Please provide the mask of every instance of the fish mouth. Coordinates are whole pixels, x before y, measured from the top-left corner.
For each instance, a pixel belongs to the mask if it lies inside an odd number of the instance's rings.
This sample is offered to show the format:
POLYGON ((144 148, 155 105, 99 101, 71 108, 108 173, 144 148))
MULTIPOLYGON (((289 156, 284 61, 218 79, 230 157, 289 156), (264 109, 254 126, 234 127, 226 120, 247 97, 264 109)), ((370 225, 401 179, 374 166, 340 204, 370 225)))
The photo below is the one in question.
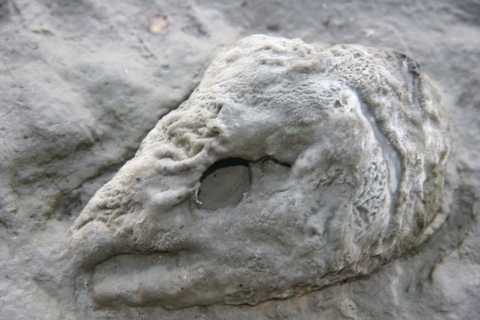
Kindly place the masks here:
POLYGON ((288 277, 283 277, 282 284, 277 283, 270 273, 272 269, 262 270, 265 266, 266 261, 259 256, 245 264, 237 264, 232 256, 218 252, 214 254, 214 261, 210 255, 187 251, 159 252, 147 254, 130 253, 117 255, 106 260, 96 266, 91 274, 90 281, 91 285, 88 291, 94 308, 101 309, 105 308, 140 307, 161 307, 167 310, 175 310, 198 306, 205 306, 217 304, 238 305, 255 305, 269 299, 290 297, 293 293, 294 283, 287 282, 288 277))
MULTIPOLYGON (((208 305, 225 302, 225 296, 238 295, 238 291, 244 291, 248 289, 233 285, 225 287, 225 283, 231 283, 231 274, 215 271, 218 265, 209 263, 201 255, 184 252, 171 253, 167 252, 159 252, 146 255, 136 254, 121 254, 108 259, 96 266, 93 271, 92 280, 92 300, 97 307, 105 307, 124 306, 133 307, 160 306, 168 310, 173 310, 200 305, 208 305)), ((218 261, 220 265, 225 261, 218 261)))
POLYGON ((198 262, 194 262, 184 254, 180 253, 159 252, 146 255, 134 254, 121 254, 108 259, 96 266, 93 272, 92 280, 93 286, 92 298, 95 304, 102 306, 124 306, 135 307, 159 305, 167 309, 176 309, 195 304, 195 292, 194 288, 203 282, 207 282, 207 276, 198 262))

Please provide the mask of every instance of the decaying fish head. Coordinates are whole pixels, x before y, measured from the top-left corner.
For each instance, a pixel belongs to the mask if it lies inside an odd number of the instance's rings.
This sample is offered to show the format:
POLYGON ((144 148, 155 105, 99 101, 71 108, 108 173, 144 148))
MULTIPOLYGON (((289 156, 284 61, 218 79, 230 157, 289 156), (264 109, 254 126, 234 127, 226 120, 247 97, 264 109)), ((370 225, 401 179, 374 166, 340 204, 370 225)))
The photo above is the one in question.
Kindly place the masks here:
POLYGON ((75 222, 70 243, 73 266, 92 276, 91 295, 96 304, 134 306, 157 305, 170 309, 219 303, 234 304, 256 304, 267 299, 291 297, 360 274, 366 274, 417 246, 423 234, 440 210, 446 162, 450 141, 448 125, 438 94, 428 79, 408 57, 395 51, 351 45, 324 49, 295 40, 252 35, 217 57, 207 71, 199 87, 186 102, 163 118, 144 140, 136 155, 92 199, 75 222))

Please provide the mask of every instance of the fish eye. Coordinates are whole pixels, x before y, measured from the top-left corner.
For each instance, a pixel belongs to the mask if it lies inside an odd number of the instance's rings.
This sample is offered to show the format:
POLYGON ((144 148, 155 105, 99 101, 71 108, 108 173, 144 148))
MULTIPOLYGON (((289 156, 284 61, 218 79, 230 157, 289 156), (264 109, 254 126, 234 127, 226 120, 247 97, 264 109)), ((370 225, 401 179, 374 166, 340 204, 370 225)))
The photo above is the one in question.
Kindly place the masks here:
POLYGON ((207 169, 203 174, 200 180, 201 184, 197 194, 197 200, 200 204, 200 208, 213 211, 223 207, 232 206, 236 205, 243 199, 244 195, 249 190, 251 182, 249 164, 247 160, 240 158, 228 158, 216 162, 207 169))

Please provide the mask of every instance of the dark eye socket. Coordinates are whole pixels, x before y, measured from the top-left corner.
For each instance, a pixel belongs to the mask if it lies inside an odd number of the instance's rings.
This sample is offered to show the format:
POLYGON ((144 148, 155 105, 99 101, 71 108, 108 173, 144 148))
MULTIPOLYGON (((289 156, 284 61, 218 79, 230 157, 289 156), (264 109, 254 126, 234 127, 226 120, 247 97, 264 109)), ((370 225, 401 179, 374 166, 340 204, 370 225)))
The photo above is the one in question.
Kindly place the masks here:
POLYGON ((198 199, 201 204, 201 208, 209 210, 215 210, 223 207, 236 205, 243 199, 244 195, 249 189, 251 183, 249 165, 248 161, 240 158, 229 158, 218 161, 208 168, 203 174, 200 180, 201 184, 198 194, 198 199))

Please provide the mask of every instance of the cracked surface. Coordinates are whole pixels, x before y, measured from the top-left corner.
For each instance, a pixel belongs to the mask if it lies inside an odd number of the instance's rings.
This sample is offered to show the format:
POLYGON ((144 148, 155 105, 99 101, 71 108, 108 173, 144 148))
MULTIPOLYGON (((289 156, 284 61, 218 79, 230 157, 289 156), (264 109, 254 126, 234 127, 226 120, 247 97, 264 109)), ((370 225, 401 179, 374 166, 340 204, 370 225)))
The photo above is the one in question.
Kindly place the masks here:
MULTIPOLYGON (((199 305, 224 304, 257 304, 262 301, 299 295, 354 276, 367 274, 417 247, 425 239, 422 235, 441 210, 446 161, 450 150, 449 126, 437 91, 415 62, 405 55, 394 50, 350 45, 339 45, 328 49, 294 40, 256 35, 247 38, 215 58, 198 87, 186 102, 163 118, 144 140, 136 154, 92 199, 73 225, 69 251, 72 265, 81 274, 92 276, 93 286, 86 292, 97 305, 160 306, 171 310, 199 305), (232 187, 232 201, 225 195, 211 201, 208 207, 199 206, 197 196, 202 183, 210 183, 209 177, 202 179, 206 170, 221 159, 243 158, 250 185, 239 191, 232 187)), ((222 181, 238 179, 233 166, 222 181)))

